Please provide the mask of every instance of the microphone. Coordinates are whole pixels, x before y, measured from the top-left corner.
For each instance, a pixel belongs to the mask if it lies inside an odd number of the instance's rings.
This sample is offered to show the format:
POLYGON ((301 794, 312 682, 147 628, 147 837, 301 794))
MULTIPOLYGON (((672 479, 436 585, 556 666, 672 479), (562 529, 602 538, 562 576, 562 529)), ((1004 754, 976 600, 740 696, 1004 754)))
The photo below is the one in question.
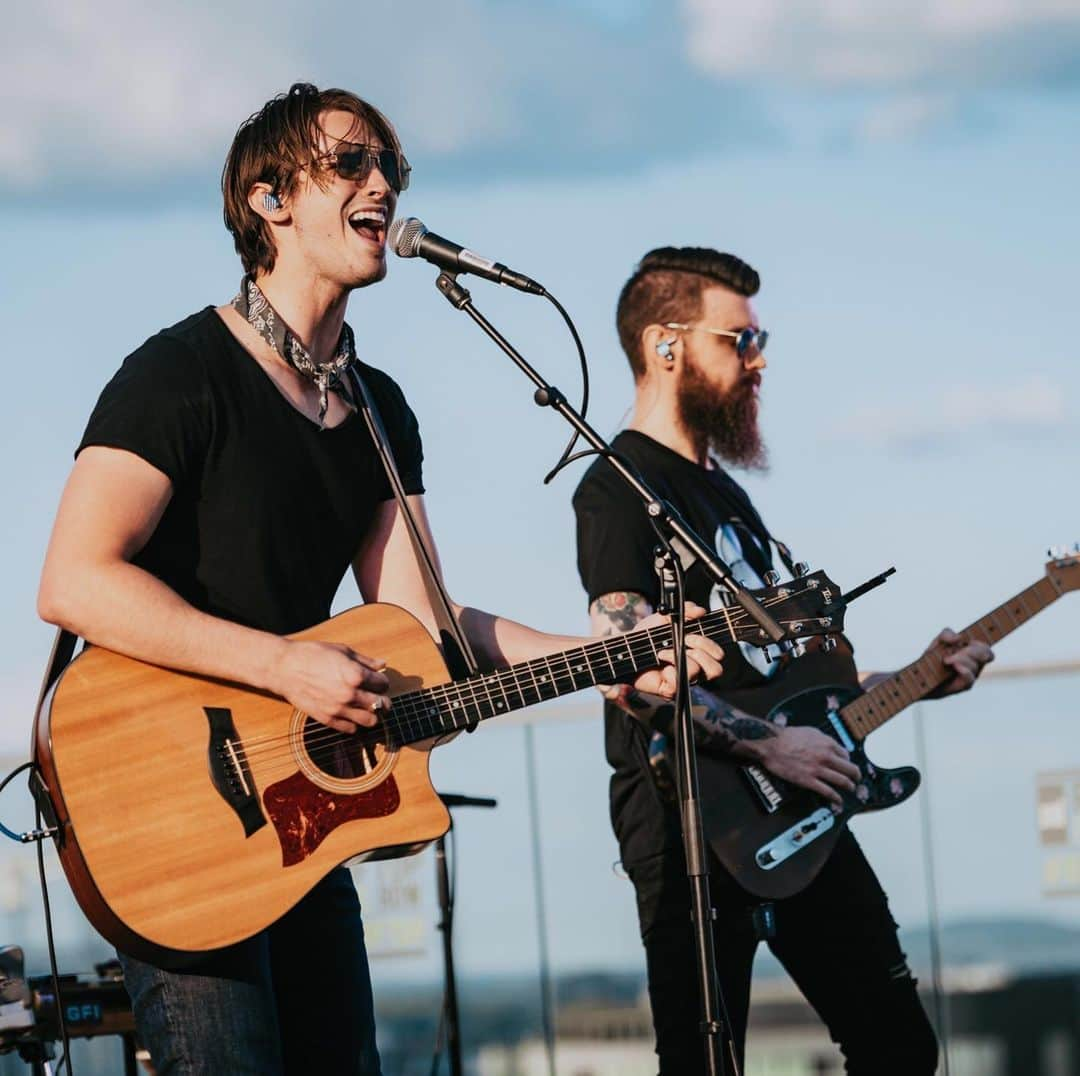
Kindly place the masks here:
POLYGON ((545 295, 546 291, 540 284, 500 263, 494 262, 429 231, 419 219, 412 217, 395 220, 388 234, 388 243, 397 255, 404 258, 419 257, 450 273, 469 273, 536 295, 545 295))

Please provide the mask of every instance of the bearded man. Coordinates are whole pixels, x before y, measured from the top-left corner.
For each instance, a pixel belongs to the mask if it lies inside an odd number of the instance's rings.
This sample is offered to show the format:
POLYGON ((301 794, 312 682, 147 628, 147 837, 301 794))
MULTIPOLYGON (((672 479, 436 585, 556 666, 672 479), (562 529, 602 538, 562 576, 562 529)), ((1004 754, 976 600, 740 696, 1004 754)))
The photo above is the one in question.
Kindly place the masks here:
MULTIPOLYGON (((662 248, 648 252, 620 293, 616 325, 635 380, 632 421, 613 443, 660 496, 668 500, 748 588, 762 587, 767 572, 794 573, 787 547, 774 540, 748 496, 722 465, 763 470, 767 458, 757 421, 766 339, 750 300, 760 288, 757 272, 733 255, 701 248, 662 248)), ((850 831, 845 831, 819 876, 799 894, 775 903, 775 934, 767 943, 826 1024, 853 1074, 929 1076, 936 1070, 937 1046, 890 916, 885 895, 850 831)), ((611 814, 624 868, 635 886, 661 1076, 691 1076, 705 1071, 699 993, 688 884, 678 811, 664 765, 672 707, 626 684, 604 689, 606 754, 612 767, 611 814)), ((708 730, 710 747, 762 766, 778 777, 839 803, 839 790, 851 790, 860 773, 840 744, 813 727, 782 728, 760 719, 771 708, 761 701, 781 676, 794 683, 855 683, 857 674, 850 645, 828 652, 811 642, 804 658, 767 663, 760 651, 741 646, 725 649, 722 676, 692 690, 696 717, 708 730)), ((589 469, 575 493, 579 568, 597 633, 632 630, 659 602, 653 550, 657 539, 638 499, 602 460, 589 469)), ((740 887, 709 851, 720 984, 739 1056, 743 1053, 753 956, 759 940, 752 917, 758 900, 740 887)), ((953 675, 937 695, 968 689, 992 654, 983 643, 968 642, 946 629, 930 645, 941 648, 953 675)), ((687 598, 713 609, 725 599, 699 563, 686 572, 687 598)), ((864 686, 887 674, 863 678, 864 686)))

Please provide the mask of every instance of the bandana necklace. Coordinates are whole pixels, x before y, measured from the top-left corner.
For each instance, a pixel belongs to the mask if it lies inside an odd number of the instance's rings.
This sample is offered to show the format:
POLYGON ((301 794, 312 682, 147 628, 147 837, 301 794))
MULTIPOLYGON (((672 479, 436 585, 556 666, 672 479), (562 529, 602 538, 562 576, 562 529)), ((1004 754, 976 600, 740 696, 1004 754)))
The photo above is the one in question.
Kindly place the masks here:
POLYGON ((251 276, 245 276, 241 283, 240 291, 232 301, 232 306, 259 334, 262 338, 288 365, 317 386, 320 395, 318 421, 322 429, 328 406, 328 392, 341 390, 345 373, 357 360, 352 329, 344 322, 334 358, 324 364, 314 364, 309 353, 269 302, 251 276))

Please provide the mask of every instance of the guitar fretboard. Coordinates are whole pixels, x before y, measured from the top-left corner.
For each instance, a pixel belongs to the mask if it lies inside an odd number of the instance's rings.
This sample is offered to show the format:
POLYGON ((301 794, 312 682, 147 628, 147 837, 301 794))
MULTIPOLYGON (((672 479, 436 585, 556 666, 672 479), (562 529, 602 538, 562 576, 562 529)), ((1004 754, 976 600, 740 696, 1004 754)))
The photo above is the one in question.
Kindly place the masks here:
MULTIPOLYGON (((460 731, 480 721, 600 684, 619 683, 660 664, 659 653, 673 646, 669 624, 593 641, 586 645, 491 672, 396 696, 391 711, 381 726, 392 744, 404 745, 460 731)), ((688 625, 689 634, 700 633, 721 641, 735 640, 760 642, 766 635, 743 610, 732 607, 709 613, 688 625)), ((805 615, 793 620, 790 612, 784 617, 788 600, 809 592, 796 588, 795 593, 784 591, 763 601, 784 628, 810 630, 805 615)), ((819 633, 831 622, 821 619, 814 630, 819 633)), ((811 577, 810 590, 818 585, 811 577)))
POLYGON ((658 652, 671 646, 671 631, 665 628, 612 637, 578 648, 480 675, 395 697, 388 724, 395 739, 405 744, 454 732, 486 719, 559 697, 601 683, 614 683, 660 664, 658 652))
MULTIPOLYGON (((928 652, 841 709, 840 716, 851 734, 861 739, 909 706, 934 690, 950 678, 951 671, 936 652, 928 652)), ((1049 577, 1044 577, 972 624, 961 633, 970 639, 993 645, 1019 627, 1059 597, 1061 592, 1049 577)))

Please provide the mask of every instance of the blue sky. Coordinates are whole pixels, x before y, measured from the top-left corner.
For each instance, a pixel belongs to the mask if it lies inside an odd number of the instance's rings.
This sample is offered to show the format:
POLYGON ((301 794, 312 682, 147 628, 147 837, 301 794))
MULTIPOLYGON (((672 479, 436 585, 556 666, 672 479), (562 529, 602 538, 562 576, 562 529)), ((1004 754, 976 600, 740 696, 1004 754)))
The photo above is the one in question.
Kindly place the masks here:
MULTIPOLYGON (((1080 429, 1077 337, 1080 13, 1075 3, 972 0, 932 6, 780 3, 735 6, 705 3, 469 3, 350 6, 322 0, 299 11, 271 2, 240 33, 239 6, 226 21, 208 4, 108 3, 47 3, 14 11, 0 85, 10 105, 0 117, 0 303, 8 362, 0 450, 5 526, 0 674, 7 710, 0 747, 21 753, 51 633, 34 618, 34 590, 53 510, 88 410, 118 361, 156 329, 232 294, 240 276, 215 195, 221 160, 236 123, 296 77, 356 88, 398 120, 416 173, 399 211, 543 281, 575 316, 591 358, 595 425, 613 435, 630 401, 630 381, 611 326, 615 294, 641 253, 662 243, 710 245, 739 253, 763 273, 758 313, 772 334, 762 404, 773 470, 747 481, 773 531, 846 586, 895 563, 898 575, 848 614, 864 666, 891 667, 913 658, 940 625, 965 623, 1039 576, 1046 545, 1080 539, 1073 472, 1080 429)), ((586 614, 574 567, 570 494, 583 466, 541 486, 566 437, 558 418, 533 406, 529 383, 435 292, 431 266, 395 262, 386 283, 355 296, 349 313, 363 356, 398 377, 422 421, 430 508, 454 595, 552 630, 583 629, 586 614)), ((564 725, 543 734, 553 820, 547 870, 558 893, 592 864, 595 920, 567 930, 566 950, 634 956, 631 893, 605 870, 616 854, 605 829, 605 776, 598 726, 564 725)), ((994 808, 977 798, 989 772, 1016 789, 1012 820, 1038 767, 1080 765, 1070 681, 1055 681, 1037 694, 1052 738, 1015 741, 1008 719, 1023 702, 1000 687, 948 707, 972 722, 983 712, 997 739, 980 738, 980 781, 966 782, 965 718, 941 728, 942 812, 994 808)), ((470 820, 477 842, 462 837, 479 884, 493 883, 490 844, 523 835, 519 732, 491 730, 442 750, 434 765, 443 786, 479 793, 504 787, 503 822, 470 820)), ((578 385, 574 352, 555 313, 537 301, 475 282, 474 300, 571 397, 578 385)), ((1076 610, 1065 600, 1000 648, 1003 663, 1076 656, 1076 610)), ((915 814, 905 824, 882 821, 876 841, 906 916, 920 917, 920 886, 907 875, 915 814)), ((989 909, 992 873, 948 894, 955 910, 989 909)), ((1036 893, 1014 877, 1001 906, 1043 910, 1036 893)), ((910 727, 892 735, 897 763, 911 757, 910 727)), ((477 932, 473 959, 489 959, 477 932)))

